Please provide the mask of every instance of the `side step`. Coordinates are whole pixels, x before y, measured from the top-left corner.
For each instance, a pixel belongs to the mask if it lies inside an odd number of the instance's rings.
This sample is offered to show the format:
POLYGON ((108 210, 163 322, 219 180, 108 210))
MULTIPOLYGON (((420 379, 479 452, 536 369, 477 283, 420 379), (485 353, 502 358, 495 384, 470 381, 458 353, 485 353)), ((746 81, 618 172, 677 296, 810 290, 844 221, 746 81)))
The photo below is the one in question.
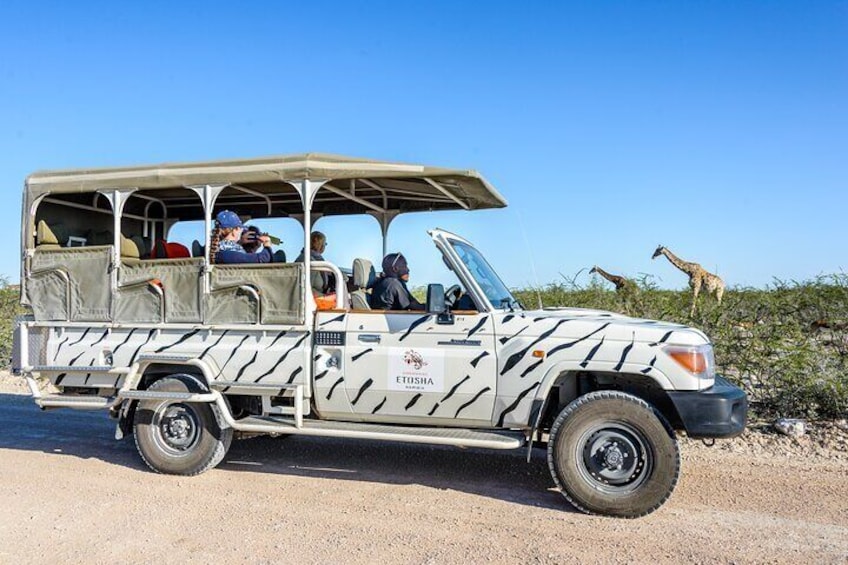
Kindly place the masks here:
POLYGON ((26 372, 54 372, 77 373, 90 373, 95 374, 99 373, 114 374, 125 374, 129 372, 129 368, 106 366, 71 366, 49 365, 40 365, 25 368, 26 372))
POLYGON ((81 409, 96 409, 109 408, 118 401, 125 400, 165 400, 173 402, 214 402, 218 396, 212 393, 166 392, 132 390, 119 392, 117 397, 111 397, 55 394, 36 397, 36 403, 43 408, 57 408, 61 407, 81 409))
POLYGON ((114 402, 114 398, 95 396, 81 396, 59 395, 46 395, 35 399, 37 405, 43 408, 58 408, 63 407, 77 409, 101 409, 110 407, 114 402))
POLYGON ((525 436, 522 432, 452 428, 434 428, 364 423, 315 420, 303 420, 301 428, 296 426, 294 420, 263 416, 256 416, 237 420, 233 426, 233 430, 247 432, 353 438, 428 444, 486 448, 491 449, 514 449, 522 447, 525 443, 525 436))

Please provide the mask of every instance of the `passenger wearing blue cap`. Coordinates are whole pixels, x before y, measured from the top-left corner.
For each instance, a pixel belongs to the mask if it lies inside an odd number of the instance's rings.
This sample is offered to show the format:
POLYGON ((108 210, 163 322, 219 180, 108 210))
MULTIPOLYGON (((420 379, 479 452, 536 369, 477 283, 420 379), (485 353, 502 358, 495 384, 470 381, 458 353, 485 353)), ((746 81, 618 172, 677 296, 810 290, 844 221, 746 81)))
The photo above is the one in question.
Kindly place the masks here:
POLYGON ((261 234, 258 238, 263 247, 258 253, 247 253, 240 243, 241 236, 244 229, 244 225, 236 213, 225 209, 217 214, 210 242, 210 259, 213 264, 262 263, 268 263, 272 261, 270 237, 261 234))

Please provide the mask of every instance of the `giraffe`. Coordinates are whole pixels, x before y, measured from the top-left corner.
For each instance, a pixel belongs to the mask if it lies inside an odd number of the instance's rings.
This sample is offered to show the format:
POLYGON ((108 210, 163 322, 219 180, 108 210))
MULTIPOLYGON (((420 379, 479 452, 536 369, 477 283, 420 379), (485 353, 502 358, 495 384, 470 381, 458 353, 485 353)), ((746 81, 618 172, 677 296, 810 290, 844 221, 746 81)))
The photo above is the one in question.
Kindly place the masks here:
POLYGON ((602 277, 615 285, 616 292, 620 292, 629 287, 632 286, 632 282, 624 277, 608 273, 596 265, 589 271, 589 274, 597 273, 602 277))
POLYGON ((718 302, 720 305, 725 288, 725 283, 721 278, 714 274, 708 272, 698 263, 684 261, 675 255, 669 250, 660 244, 653 254, 652 259, 656 259, 659 255, 665 255, 668 260, 677 268, 689 276, 689 284, 693 291, 693 300, 690 315, 694 315, 697 301, 701 288, 704 287, 709 295, 714 293, 718 302))

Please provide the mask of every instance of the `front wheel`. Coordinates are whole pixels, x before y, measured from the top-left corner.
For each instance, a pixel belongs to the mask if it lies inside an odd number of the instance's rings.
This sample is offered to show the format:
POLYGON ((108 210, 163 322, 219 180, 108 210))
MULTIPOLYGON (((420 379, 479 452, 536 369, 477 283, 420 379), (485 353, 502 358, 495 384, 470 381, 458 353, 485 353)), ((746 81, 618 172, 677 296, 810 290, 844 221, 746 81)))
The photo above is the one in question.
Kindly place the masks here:
MULTIPOLYGON (((232 440, 232 428, 220 428, 214 412, 216 408, 207 403, 173 401, 169 400, 139 400, 134 419, 134 437, 139 453, 147 465, 156 472, 188 476, 199 474, 217 465, 224 458, 232 440)), ((155 381, 147 390, 161 392, 201 392, 198 382, 188 375, 175 375, 155 381)))
POLYGON ((552 426, 548 446, 548 461, 552 476, 564 495, 573 506, 584 512, 631 518, 643 516, 659 508, 671 494, 677 482, 680 466, 679 450, 673 431, 663 417, 644 401, 632 395, 616 391, 596 391, 580 397, 563 409, 552 426))

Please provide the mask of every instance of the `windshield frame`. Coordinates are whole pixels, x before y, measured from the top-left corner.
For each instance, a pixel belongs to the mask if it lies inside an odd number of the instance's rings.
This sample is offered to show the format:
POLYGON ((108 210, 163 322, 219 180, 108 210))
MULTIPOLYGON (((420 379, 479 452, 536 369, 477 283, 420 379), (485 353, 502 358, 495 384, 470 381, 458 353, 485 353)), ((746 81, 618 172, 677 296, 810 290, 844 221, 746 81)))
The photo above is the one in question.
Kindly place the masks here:
POLYGON ((435 229, 428 232, 442 253, 451 265, 454 272, 465 286, 467 291, 471 294, 482 310, 492 311, 497 310, 511 310, 522 309, 520 304, 482 253, 472 243, 457 235, 440 229, 435 229), (454 245, 461 244, 474 252, 488 271, 493 275, 494 279, 507 293, 503 301, 497 304, 492 303, 477 278, 472 273, 470 268, 461 258, 454 245))

